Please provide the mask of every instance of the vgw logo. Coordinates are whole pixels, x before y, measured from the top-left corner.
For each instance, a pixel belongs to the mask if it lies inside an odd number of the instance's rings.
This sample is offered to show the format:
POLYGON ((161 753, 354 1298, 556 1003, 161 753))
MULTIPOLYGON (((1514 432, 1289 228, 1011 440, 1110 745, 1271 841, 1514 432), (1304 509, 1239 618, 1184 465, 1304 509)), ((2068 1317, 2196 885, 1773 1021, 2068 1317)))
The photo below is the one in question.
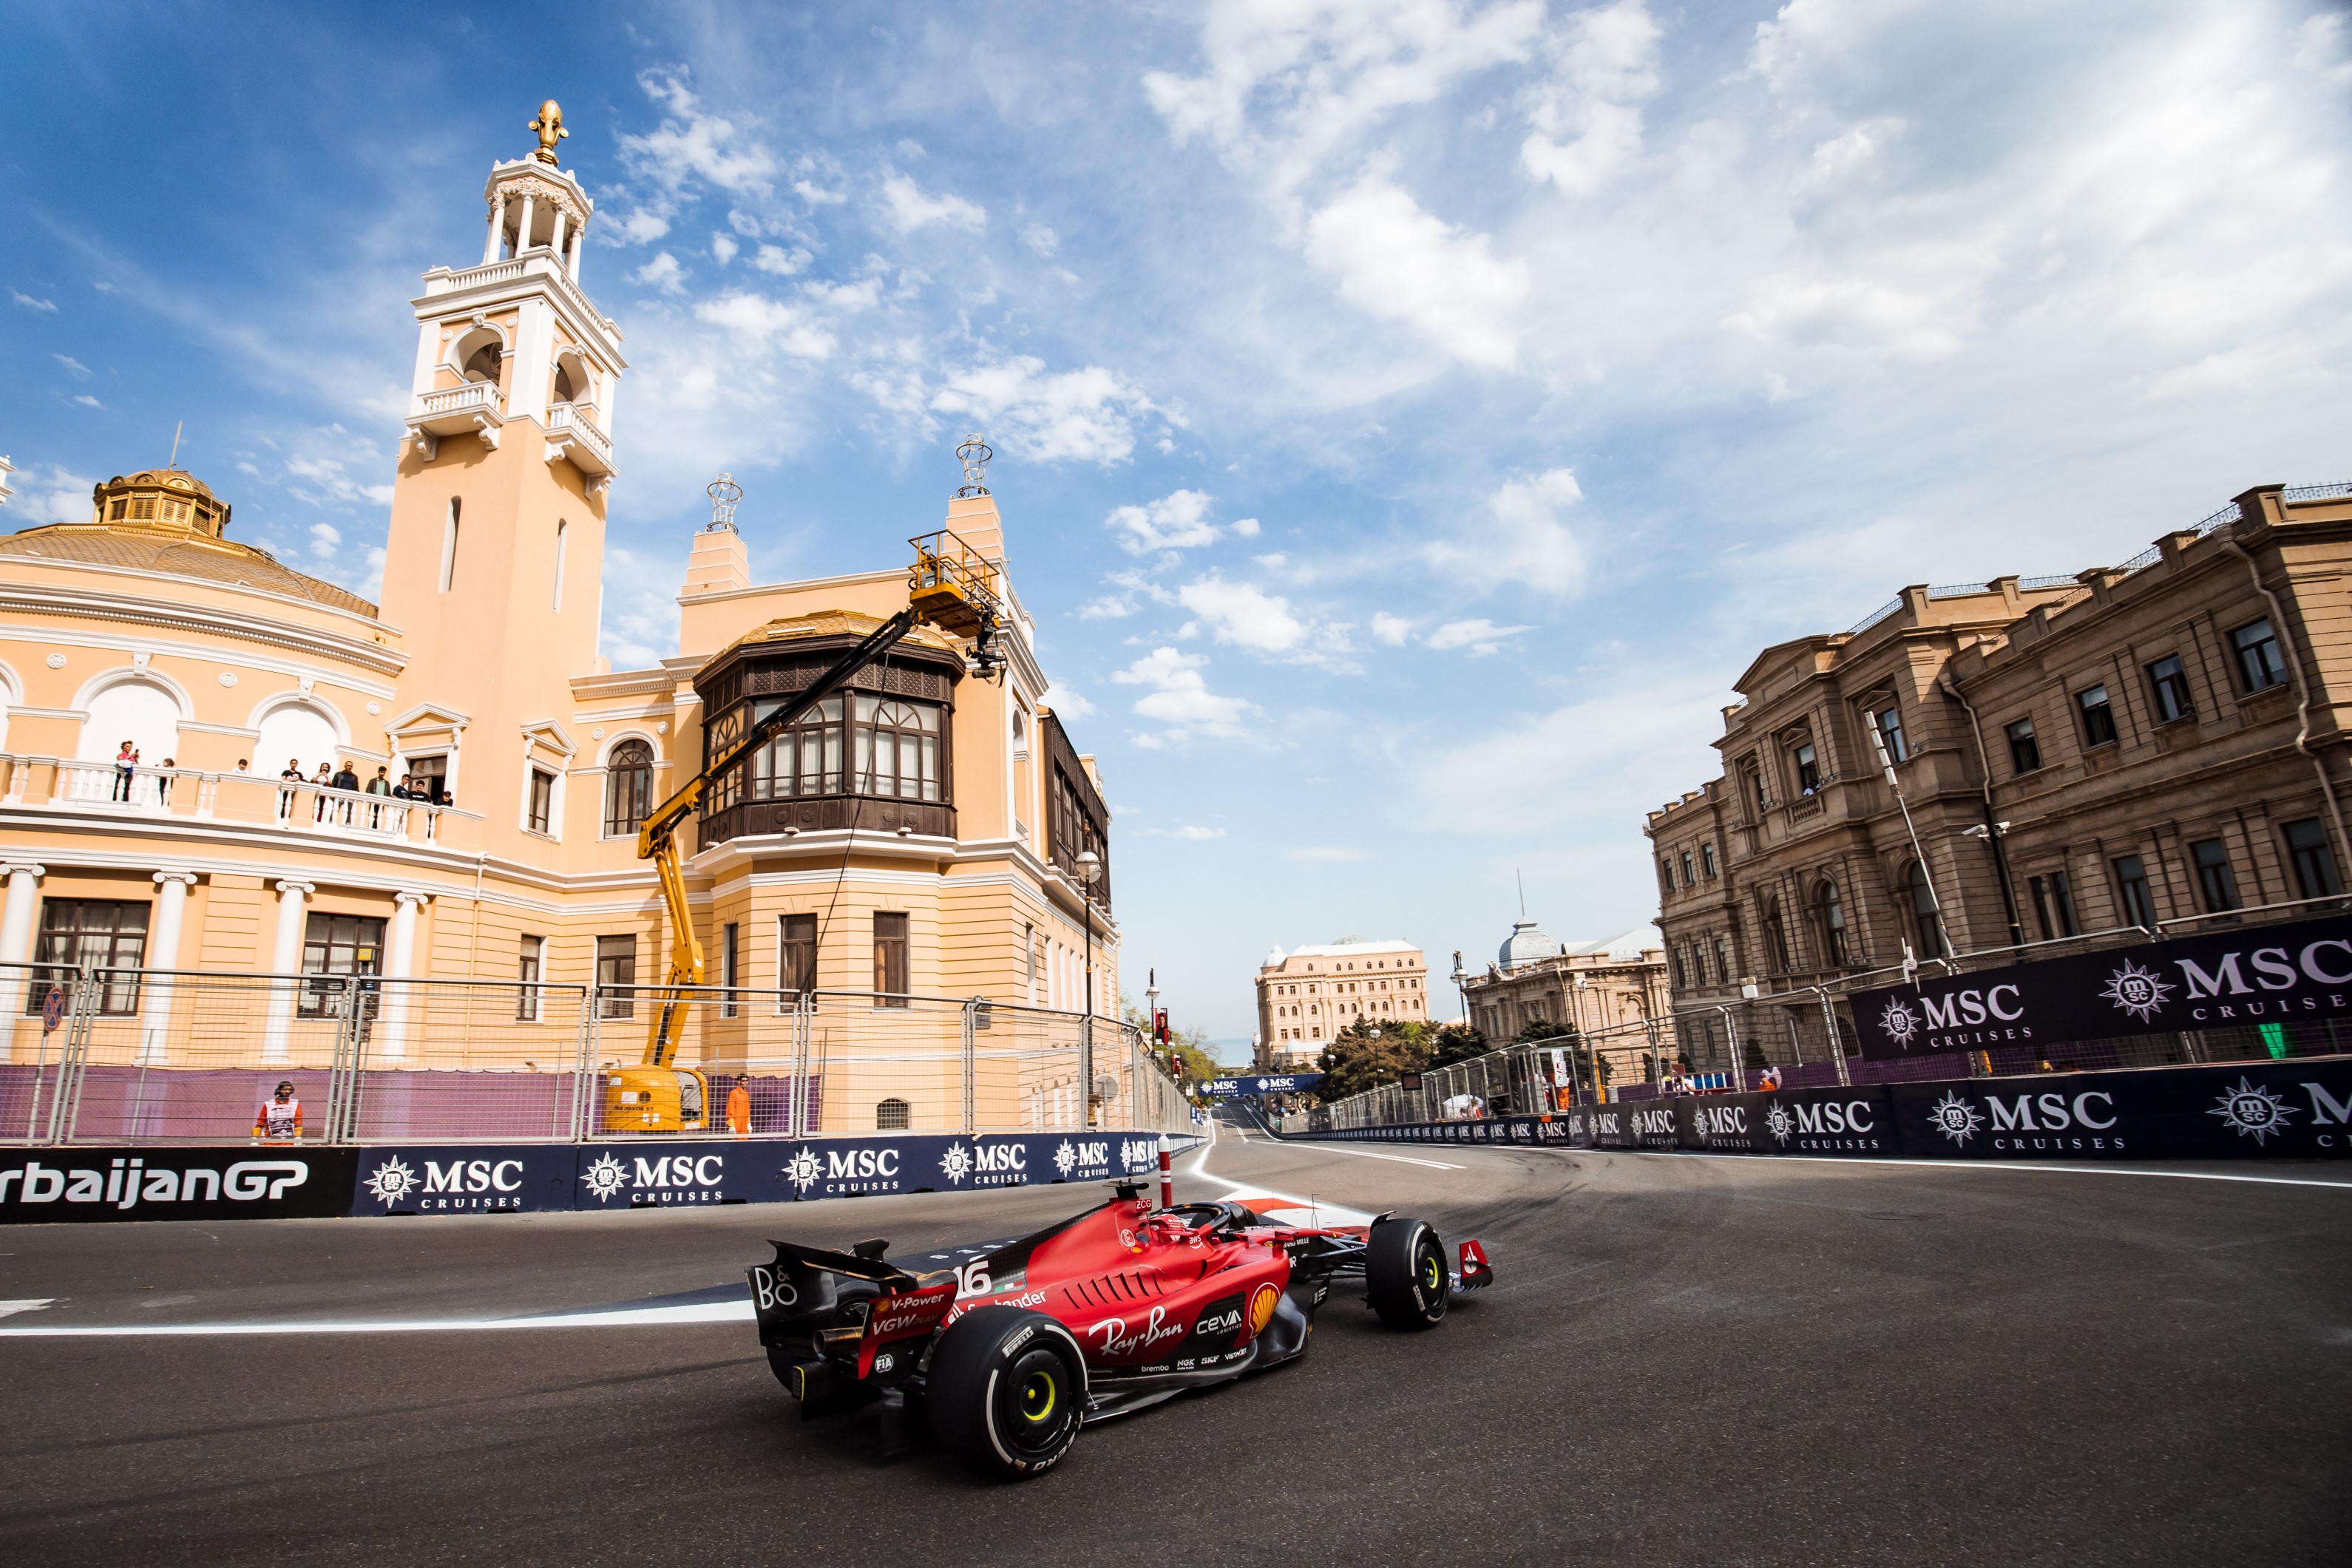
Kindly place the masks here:
POLYGON ((634 1170, 610 1153, 593 1161, 581 1174, 581 1187, 603 1204, 625 1190, 632 1190, 632 1203, 667 1205, 719 1201, 725 1176, 723 1155, 667 1155, 651 1160, 635 1155, 634 1170))

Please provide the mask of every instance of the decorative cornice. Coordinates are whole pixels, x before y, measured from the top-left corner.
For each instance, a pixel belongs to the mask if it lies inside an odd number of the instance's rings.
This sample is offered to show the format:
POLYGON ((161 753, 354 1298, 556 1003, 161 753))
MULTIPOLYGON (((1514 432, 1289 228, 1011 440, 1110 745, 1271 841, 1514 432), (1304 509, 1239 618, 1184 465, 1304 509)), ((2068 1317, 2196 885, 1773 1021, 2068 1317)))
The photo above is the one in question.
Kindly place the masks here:
MULTIPOLYGON (((404 654, 388 646, 225 611, 194 609, 183 601, 164 601, 58 586, 32 587, 26 584, 0 582, 0 613, 58 616, 196 632, 278 647, 368 669, 385 675, 398 675, 407 662, 404 654)), ((75 571, 122 572, 127 570, 98 563, 58 561, 51 564, 75 571)), ((263 591, 209 582, 205 586, 229 592, 248 593, 290 604, 297 601, 263 591)), ((158 650, 218 660, 220 650, 173 646, 158 650)), ((20 632, 15 628, 0 628, 0 635, 41 636, 40 632, 20 632)), ((171 574, 140 572, 135 575, 168 578, 171 574)))

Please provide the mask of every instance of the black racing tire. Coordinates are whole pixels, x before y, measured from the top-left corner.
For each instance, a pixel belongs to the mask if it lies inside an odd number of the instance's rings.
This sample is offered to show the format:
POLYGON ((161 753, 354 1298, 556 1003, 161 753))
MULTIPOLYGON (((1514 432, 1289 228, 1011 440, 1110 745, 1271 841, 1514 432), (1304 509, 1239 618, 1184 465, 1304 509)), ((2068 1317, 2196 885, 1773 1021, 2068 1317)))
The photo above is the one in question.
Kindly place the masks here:
POLYGON ((1434 1228, 1419 1219, 1397 1218, 1375 1221, 1370 1231, 1364 1260, 1368 1301, 1388 1328, 1403 1331, 1421 1331, 1434 1327, 1444 1317, 1451 1296, 1451 1275, 1444 1242, 1434 1228))
POLYGON ((952 1451, 982 1473, 1011 1480, 1033 1477, 1051 1469, 1066 1454, 1080 1427, 1086 1401, 1086 1376, 1081 1348, 1067 1328, 1045 1313, 1006 1306, 987 1306, 967 1312, 947 1330, 931 1355, 925 1400, 933 1434, 952 1451))

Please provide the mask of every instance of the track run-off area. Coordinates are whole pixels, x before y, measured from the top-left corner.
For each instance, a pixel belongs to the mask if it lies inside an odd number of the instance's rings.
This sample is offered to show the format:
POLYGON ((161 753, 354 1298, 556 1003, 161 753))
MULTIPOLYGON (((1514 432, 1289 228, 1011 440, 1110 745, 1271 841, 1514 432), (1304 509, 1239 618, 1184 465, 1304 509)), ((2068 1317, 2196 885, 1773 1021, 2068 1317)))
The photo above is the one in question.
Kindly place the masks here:
POLYGON ((1179 1160, 1179 1201, 1228 1197, 1335 1223, 1391 1209, 1486 1241, 1498 1281, 1426 1335, 1390 1333, 1343 1288, 1325 1305, 1303 1362, 1087 1429, 1058 1470, 1018 1487, 981 1482, 878 1408, 803 1424, 757 1347, 740 1279, 772 1235, 830 1247, 886 1236, 897 1254, 1020 1232, 1098 1202, 1099 1186, 1069 1185, 761 1207, 348 1220, 23 1226, 0 1229, 0 1557, 13 1563, 876 1562, 1122 1563, 1200 1555, 1222 1563, 2343 1563, 2352 1543, 2352 1171, 2326 1166, 2053 1167, 1272 1142, 1224 1123, 1213 1145, 1179 1160))

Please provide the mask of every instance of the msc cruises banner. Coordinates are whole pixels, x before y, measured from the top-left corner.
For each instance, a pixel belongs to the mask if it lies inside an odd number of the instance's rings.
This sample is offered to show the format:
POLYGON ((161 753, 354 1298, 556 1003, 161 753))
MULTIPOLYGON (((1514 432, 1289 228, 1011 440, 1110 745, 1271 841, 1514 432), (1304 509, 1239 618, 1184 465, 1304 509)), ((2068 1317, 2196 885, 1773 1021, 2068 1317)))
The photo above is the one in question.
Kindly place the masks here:
POLYGON ((2352 1016, 2352 917, 2334 916, 2295 924, 2242 928, 1929 979, 1917 984, 1854 993, 1851 1004, 1865 1059, 1906 1059, 1928 1053, 2352 1016))
POLYGON ((1274 1093, 1311 1092, 1321 1083, 1322 1073, 1296 1074, 1229 1077, 1206 1081, 1201 1084, 1199 1092, 1210 1097, 1222 1098, 1257 1096, 1274 1093))

